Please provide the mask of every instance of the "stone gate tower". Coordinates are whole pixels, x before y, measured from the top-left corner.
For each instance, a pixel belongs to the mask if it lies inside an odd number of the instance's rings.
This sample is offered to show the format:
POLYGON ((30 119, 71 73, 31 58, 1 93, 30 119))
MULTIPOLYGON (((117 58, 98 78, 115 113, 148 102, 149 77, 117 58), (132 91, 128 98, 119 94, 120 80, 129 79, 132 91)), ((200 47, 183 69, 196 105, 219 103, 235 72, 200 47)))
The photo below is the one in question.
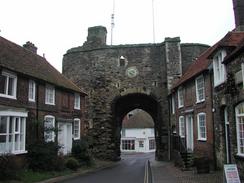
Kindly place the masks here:
POLYGON ((93 137, 93 150, 95 155, 100 158, 114 160, 120 158, 120 135, 122 120, 125 115, 134 109, 139 108, 149 113, 152 117, 155 123, 156 157, 159 159, 169 159, 169 136, 170 132, 169 119, 169 109, 167 100, 168 92, 176 79, 180 77, 189 64, 203 51, 209 46, 201 44, 180 44, 180 37, 172 38, 165 38, 165 42, 158 44, 120 45, 114 46, 106 45, 106 28, 101 26, 89 28, 87 40, 82 46, 68 50, 63 59, 63 74, 88 93, 87 108, 87 120, 90 124, 89 135, 93 137))

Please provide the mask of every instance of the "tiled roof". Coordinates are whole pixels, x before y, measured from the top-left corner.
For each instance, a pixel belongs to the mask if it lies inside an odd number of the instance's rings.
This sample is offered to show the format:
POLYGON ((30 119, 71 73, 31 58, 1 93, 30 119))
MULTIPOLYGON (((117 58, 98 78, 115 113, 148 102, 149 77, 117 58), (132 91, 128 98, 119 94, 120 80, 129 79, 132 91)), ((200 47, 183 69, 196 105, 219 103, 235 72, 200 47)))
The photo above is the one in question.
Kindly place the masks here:
POLYGON ((235 49, 230 55, 226 56, 226 57, 223 62, 223 63, 227 63, 231 61, 232 60, 242 52, 244 51, 244 39, 240 42, 239 46, 235 48, 235 49))
POLYGON ((207 70, 212 61, 211 58, 218 49, 222 47, 233 47, 233 48, 237 47, 244 38, 244 32, 236 32, 232 31, 234 32, 229 32, 218 42, 213 46, 209 48, 197 58, 197 60, 192 63, 186 71, 174 85, 173 84, 172 90, 176 89, 178 87, 187 81, 200 74, 207 70))
POLYGON ((51 84, 77 92, 85 94, 84 92, 53 67, 46 59, 10 41, 0 36, 0 67, 6 68, 13 71, 32 77, 36 79, 42 80, 51 84))
POLYGON ((127 120, 124 121, 122 125, 122 128, 154 128, 154 122, 151 116, 147 113, 143 111, 141 112, 136 113, 127 120))
POLYGON ((237 47, 243 42, 244 36, 244 32, 238 31, 240 32, 236 31, 231 31, 233 32, 229 32, 216 44, 218 44, 217 46, 212 52, 209 58, 210 58, 215 54, 218 49, 225 47, 232 47, 233 49, 237 47))
POLYGON ((174 89, 176 88, 190 79, 198 75, 209 68, 207 67, 211 64, 211 60, 207 59, 210 54, 212 51, 216 46, 216 45, 214 46, 209 48, 196 59, 189 67, 186 71, 175 84, 174 84, 172 89, 174 89))

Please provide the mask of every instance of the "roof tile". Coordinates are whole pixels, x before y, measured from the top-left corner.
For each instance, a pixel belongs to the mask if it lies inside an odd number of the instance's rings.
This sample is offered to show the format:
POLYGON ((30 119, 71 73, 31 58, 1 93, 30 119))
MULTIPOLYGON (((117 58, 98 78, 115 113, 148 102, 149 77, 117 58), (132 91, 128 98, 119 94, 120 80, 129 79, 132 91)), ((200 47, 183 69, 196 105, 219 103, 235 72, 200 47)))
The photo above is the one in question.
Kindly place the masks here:
POLYGON ((176 89, 178 87, 187 81, 196 76, 207 70, 212 61, 211 58, 218 49, 222 47, 237 47, 243 41, 244 37, 244 32, 237 32, 231 31, 233 32, 228 32, 222 39, 213 46, 209 48, 198 57, 196 61, 192 63, 186 71, 174 85, 173 84, 172 90, 176 89))
POLYGON ((42 80, 51 84, 71 90, 81 93, 86 94, 72 82, 69 80, 57 70, 44 58, 8 40, 0 36, 0 66, 1 66, 10 70, 27 75, 34 78, 42 80))

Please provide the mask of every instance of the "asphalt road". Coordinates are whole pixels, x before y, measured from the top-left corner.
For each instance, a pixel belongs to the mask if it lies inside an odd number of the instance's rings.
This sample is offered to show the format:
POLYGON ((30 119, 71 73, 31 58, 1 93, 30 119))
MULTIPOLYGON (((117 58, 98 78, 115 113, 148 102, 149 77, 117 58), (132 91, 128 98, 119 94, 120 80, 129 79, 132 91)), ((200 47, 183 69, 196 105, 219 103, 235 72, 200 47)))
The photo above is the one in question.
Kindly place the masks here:
POLYGON ((122 159, 116 166, 102 170, 97 172, 84 175, 68 180, 67 180, 62 183, 142 183, 144 182, 145 164, 148 159, 153 159, 154 157, 154 153, 140 153, 136 154, 125 154, 121 156, 122 159))

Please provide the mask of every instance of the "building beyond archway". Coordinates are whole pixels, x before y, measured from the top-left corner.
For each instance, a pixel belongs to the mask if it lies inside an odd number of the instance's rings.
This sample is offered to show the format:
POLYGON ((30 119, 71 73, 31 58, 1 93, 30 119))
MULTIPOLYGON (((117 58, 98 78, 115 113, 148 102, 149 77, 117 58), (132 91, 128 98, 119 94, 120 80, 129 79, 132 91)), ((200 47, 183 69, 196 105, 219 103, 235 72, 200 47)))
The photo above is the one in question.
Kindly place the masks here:
POLYGON ((123 116, 130 111, 136 108, 140 108, 148 112, 153 118, 155 122, 157 147, 156 158, 165 160, 169 158, 168 147, 168 135, 170 131, 169 122, 169 111, 167 99, 168 93, 171 88, 173 82, 180 77, 189 64, 202 52, 209 46, 201 44, 180 44, 180 37, 172 38, 166 38, 164 43, 156 44, 125 45, 111 46, 106 45, 106 34, 107 32, 105 27, 93 27, 88 29, 88 34, 87 41, 80 47, 73 48, 67 51, 63 59, 63 74, 88 93, 86 121, 90 124, 89 135, 94 138, 93 149, 94 153, 97 157, 105 159, 118 159, 120 155, 119 145, 121 122, 123 116))
POLYGON ((161 106, 153 96, 151 96, 144 94, 138 93, 134 93, 132 94, 126 94, 128 95, 118 97, 113 101, 112 108, 114 120, 114 140, 116 143, 116 150, 118 158, 120 155, 120 143, 121 135, 122 121, 125 115, 129 112, 135 109, 141 109, 150 114, 154 121, 156 145, 156 157, 160 157, 160 153, 164 152, 164 156, 167 156, 167 147, 167 143, 163 144, 161 144, 162 140, 161 141, 161 137, 167 137, 167 134, 166 127, 161 125, 163 125, 163 121, 162 123, 164 117, 161 113, 161 106), (164 133, 166 134, 161 134, 164 133))
POLYGON ((136 152, 148 153, 155 152, 156 149, 155 136, 154 122, 152 117, 146 111, 137 108, 131 111, 125 115, 122 121, 121 135, 120 146, 121 154, 124 153, 132 153, 136 152))

